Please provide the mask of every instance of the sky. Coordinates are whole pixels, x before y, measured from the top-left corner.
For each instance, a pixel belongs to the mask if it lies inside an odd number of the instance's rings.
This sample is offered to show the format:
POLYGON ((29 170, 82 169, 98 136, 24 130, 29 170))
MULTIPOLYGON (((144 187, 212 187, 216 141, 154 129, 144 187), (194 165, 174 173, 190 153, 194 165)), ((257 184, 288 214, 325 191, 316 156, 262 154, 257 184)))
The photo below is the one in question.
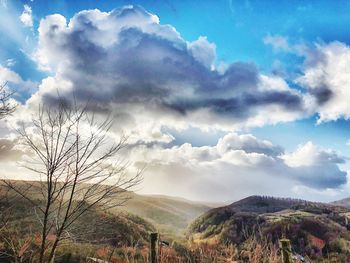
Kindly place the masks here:
POLYGON ((13 178, 28 178, 27 172, 17 165, 28 153, 20 149, 14 127, 34 113, 36 106, 54 104, 58 89, 61 96, 71 98, 73 93, 79 102, 84 103, 91 97, 100 116, 109 115, 114 118, 113 135, 128 134, 128 150, 124 153, 130 162, 130 174, 141 165, 146 165, 143 182, 136 191, 145 194, 162 194, 182 197, 194 200, 220 202, 233 201, 253 194, 299 198, 318 201, 332 201, 350 196, 350 46, 350 3, 346 1, 242 1, 228 0, 206 1, 162 1, 158 0, 134 1, 89 0, 85 1, 51 0, 0 0, 0 83, 8 83, 7 88, 15 92, 12 99, 19 105, 12 116, 0 121, 0 153, 1 175, 13 178))

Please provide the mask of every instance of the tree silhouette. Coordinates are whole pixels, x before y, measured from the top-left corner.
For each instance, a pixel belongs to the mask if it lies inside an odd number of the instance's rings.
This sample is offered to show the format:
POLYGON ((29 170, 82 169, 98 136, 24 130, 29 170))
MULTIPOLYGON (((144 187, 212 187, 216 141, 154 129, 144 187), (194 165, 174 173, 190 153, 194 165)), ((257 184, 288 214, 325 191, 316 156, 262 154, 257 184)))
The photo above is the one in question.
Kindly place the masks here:
POLYGON ((2 119, 13 112, 17 106, 12 103, 11 104, 10 99, 13 94, 13 92, 10 92, 6 89, 7 83, 0 85, 0 119, 2 119))
POLYGON ((80 107, 75 104, 69 107, 61 101, 54 107, 41 107, 28 126, 24 124, 18 131, 24 142, 33 152, 33 159, 26 164, 26 168, 37 174, 38 181, 17 184, 10 180, 4 180, 5 185, 10 189, 31 203, 35 208, 41 226, 40 253, 38 262, 52 262, 55 256, 55 252, 60 242, 69 236, 69 231, 73 224, 87 212, 93 209, 103 210, 122 205, 128 200, 129 196, 127 190, 138 184, 141 179, 141 170, 131 176, 126 173, 126 165, 116 159, 116 155, 125 147, 127 138, 123 137, 116 143, 111 143, 108 136, 112 123, 111 119, 107 118, 101 121, 96 121, 94 114, 87 113, 87 106, 80 107))

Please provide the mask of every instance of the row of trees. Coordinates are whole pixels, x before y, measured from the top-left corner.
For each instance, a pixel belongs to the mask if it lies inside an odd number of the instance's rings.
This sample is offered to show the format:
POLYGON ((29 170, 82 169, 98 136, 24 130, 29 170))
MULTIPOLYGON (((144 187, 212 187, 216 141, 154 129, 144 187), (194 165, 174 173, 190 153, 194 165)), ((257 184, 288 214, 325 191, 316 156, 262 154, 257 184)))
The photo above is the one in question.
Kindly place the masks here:
MULTIPOLYGON (((30 153, 24 165, 32 175, 35 175, 35 180, 20 183, 16 181, 3 179, 1 186, 4 190, 0 192, 5 193, 9 204, 12 200, 20 198, 28 202, 34 208, 40 229, 40 246, 35 256, 37 262, 53 262, 57 248, 62 241, 69 237, 69 231, 73 224, 87 212, 93 209, 104 210, 124 204, 129 197, 128 190, 141 182, 141 170, 130 176, 126 170, 127 164, 117 157, 126 145, 126 137, 122 137, 118 142, 112 142, 109 134, 112 124, 111 117, 102 120, 87 110, 87 105, 81 106, 74 101, 69 106, 60 99, 54 107, 45 105, 41 106, 29 122, 23 123, 17 131, 21 141, 30 153)), ((2 85, 0 116, 2 118, 13 112, 14 108, 9 101, 11 95, 2 85)), ((6 228, 9 220, 3 220, 2 228, 6 228)), ((19 255, 13 255, 17 260, 19 255)))

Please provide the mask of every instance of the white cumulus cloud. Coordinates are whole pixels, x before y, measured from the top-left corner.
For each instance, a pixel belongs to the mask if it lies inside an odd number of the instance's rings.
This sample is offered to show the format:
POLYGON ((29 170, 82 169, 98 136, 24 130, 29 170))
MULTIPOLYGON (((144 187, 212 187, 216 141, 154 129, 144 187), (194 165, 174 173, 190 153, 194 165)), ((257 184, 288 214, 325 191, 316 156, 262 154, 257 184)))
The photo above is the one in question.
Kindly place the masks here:
POLYGON ((54 81, 43 81, 38 94, 34 94, 30 102, 37 104, 43 101, 54 101, 54 90, 60 88, 62 96, 71 97, 73 90, 78 101, 83 102, 93 98, 99 110, 121 116, 135 126, 146 120, 146 125, 164 126, 181 129, 191 126, 206 129, 236 130, 245 127, 259 126, 298 119, 305 114, 306 107, 304 95, 300 92, 289 87, 287 83, 274 77, 261 74, 253 63, 238 62, 226 65, 225 70, 215 70, 216 56, 215 45, 202 36, 192 42, 186 41, 173 26, 161 24, 158 17, 137 6, 127 6, 108 12, 102 12, 98 10, 87 10, 77 13, 68 21, 64 16, 57 14, 48 16, 41 20, 39 28, 39 48, 34 55, 41 68, 51 71, 54 81), (67 83, 68 87, 58 87, 56 83, 67 83))
POLYGON ((23 11, 19 18, 24 25, 24 26, 29 27, 33 27, 33 23, 32 10, 30 6, 26 4, 23 7, 23 11))
MULTIPOLYGON (((301 198, 309 198, 323 192, 333 192, 343 188, 347 182, 347 173, 339 168, 338 164, 345 162, 343 157, 332 151, 322 149, 309 142, 300 146, 293 152, 286 154, 282 148, 268 141, 259 139, 250 134, 242 134, 230 133, 219 139, 217 145, 209 146, 195 147, 188 143, 166 149, 158 146, 134 148, 131 152, 132 159, 139 165, 143 163, 147 164, 143 191, 147 193, 155 192, 159 193, 185 196, 189 198, 205 200, 231 200, 241 198, 250 194, 276 195, 283 196, 297 196, 301 198), (297 189, 310 189, 310 191, 298 192, 297 189)), ((324 200, 335 196, 324 195, 324 200)), ((316 197, 321 198, 321 194, 316 197)))
POLYGON ((305 53, 306 58, 303 75, 298 78, 298 83, 306 87, 308 90, 314 97, 317 104, 316 110, 319 115, 319 122, 326 121, 336 120, 340 118, 349 119, 350 117, 350 106, 349 102, 350 98, 350 77, 349 73, 350 63, 350 47, 343 43, 339 42, 332 42, 328 44, 317 44, 315 49, 310 49, 305 53))

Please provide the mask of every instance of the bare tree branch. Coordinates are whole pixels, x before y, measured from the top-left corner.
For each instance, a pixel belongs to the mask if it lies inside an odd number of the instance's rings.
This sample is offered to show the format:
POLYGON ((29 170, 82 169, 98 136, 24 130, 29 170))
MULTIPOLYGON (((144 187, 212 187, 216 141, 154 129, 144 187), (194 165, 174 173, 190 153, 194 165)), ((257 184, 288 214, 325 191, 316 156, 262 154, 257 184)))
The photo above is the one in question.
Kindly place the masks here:
POLYGON ((41 241, 39 263, 51 262, 54 257, 58 245, 65 237, 72 225, 87 212, 93 209, 105 210, 122 205, 129 199, 127 192, 142 181, 142 170, 130 177, 126 171, 127 164, 119 161, 117 156, 126 145, 126 138, 122 137, 119 142, 113 143, 108 136, 112 123, 111 118, 107 118, 99 122, 94 115, 87 112, 87 106, 79 107, 76 103, 71 107, 66 107, 62 101, 57 107, 40 107, 37 116, 33 117, 32 125, 28 127, 24 125, 18 130, 26 146, 30 148, 34 154, 33 160, 29 162, 25 166, 32 172, 37 174, 40 179, 38 182, 28 183, 28 189, 21 189, 10 181, 4 180, 4 184, 13 191, 30 202, 35 207, 41 226, 41 241), (46 242, 49 235, 55 235, 53 243, 46 242), (33 198, 33 193, 41 195, 40 202, 33 198))
POLYGON ((10 98, 12 97, 13 93, 14 92, 11 92, 7 91, 6 86, 7 86, 7 82, 5 82, 5 84, 0 85, 0 119, 1 119, 12 113, 15 109, 16 107, 17 106, 10 102, 10 98))

